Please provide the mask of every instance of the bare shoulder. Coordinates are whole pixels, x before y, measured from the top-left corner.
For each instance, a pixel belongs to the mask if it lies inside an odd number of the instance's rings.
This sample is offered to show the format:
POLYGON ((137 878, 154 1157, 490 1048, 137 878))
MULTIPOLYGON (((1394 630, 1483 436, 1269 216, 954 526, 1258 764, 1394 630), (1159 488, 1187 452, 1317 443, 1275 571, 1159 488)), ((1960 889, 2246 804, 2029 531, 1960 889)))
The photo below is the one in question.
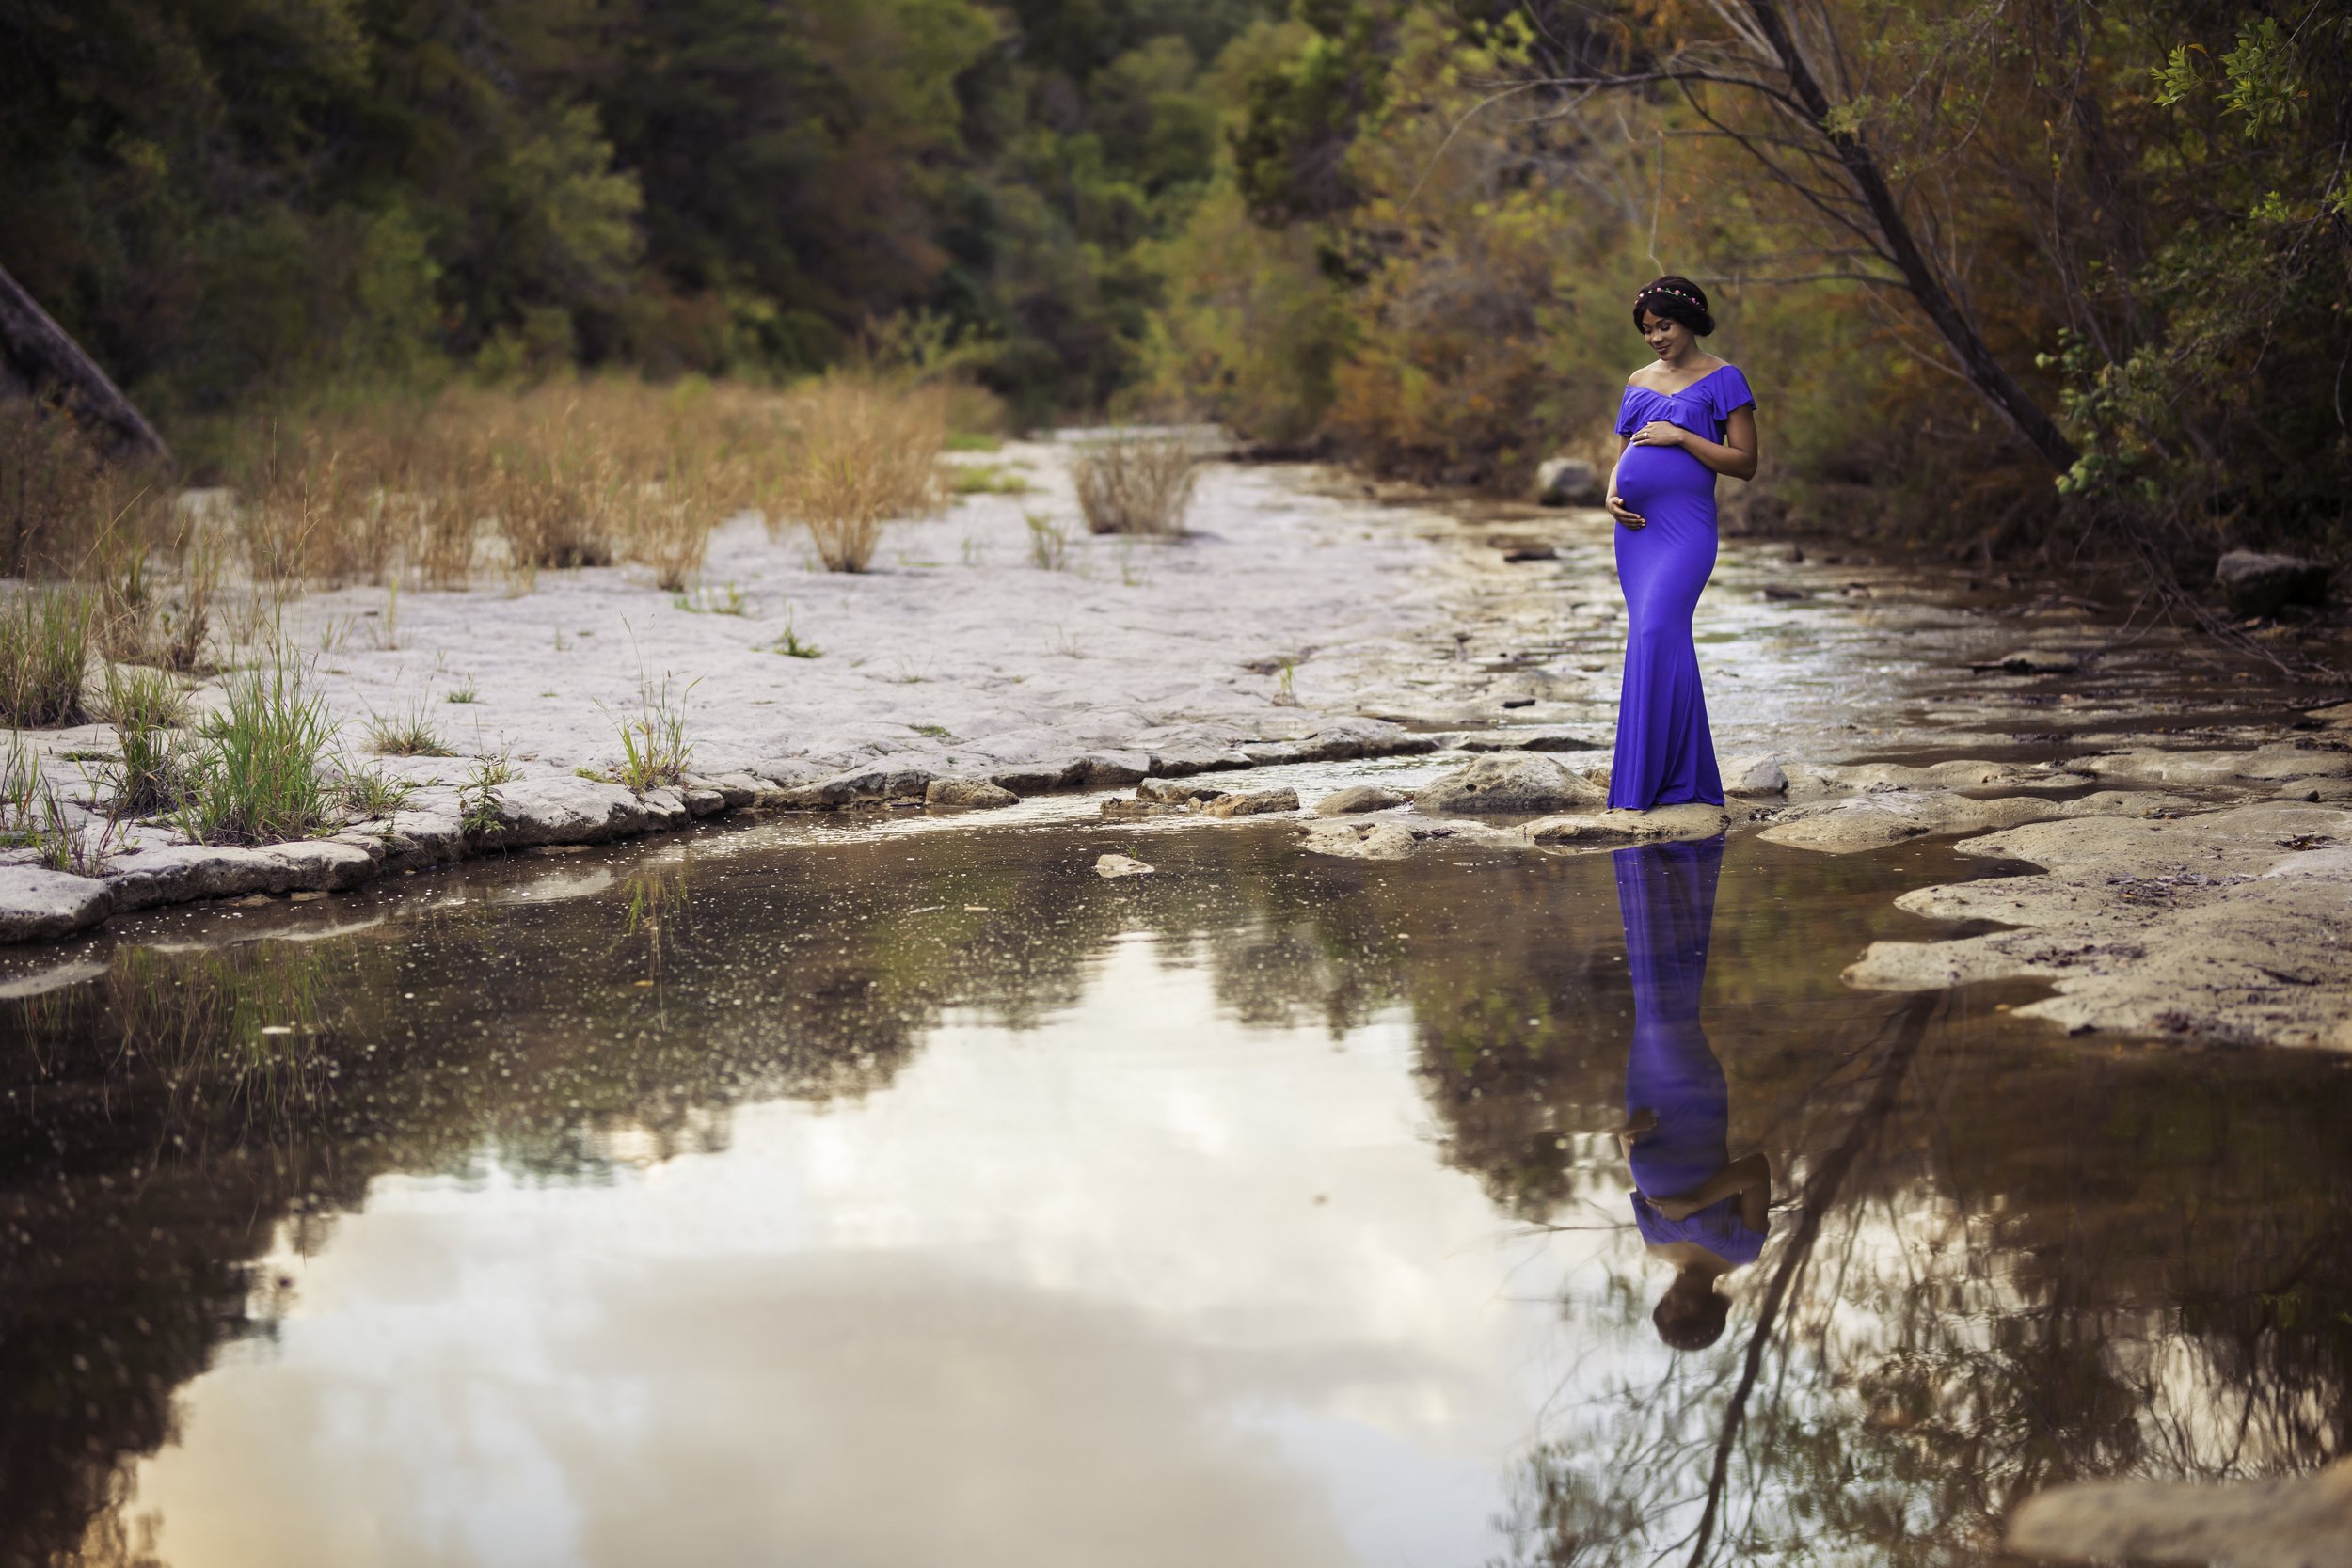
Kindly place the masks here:
POLYGON ((1654 363, 1641 367, 1629 373, 1627 382, 1628 387, 1663 392, 1679 390, 1727 366, 1730 362, 1713 355, 1702 355, 1694 357, 1684 378, 1677 381, 1663 364, 1654 363))

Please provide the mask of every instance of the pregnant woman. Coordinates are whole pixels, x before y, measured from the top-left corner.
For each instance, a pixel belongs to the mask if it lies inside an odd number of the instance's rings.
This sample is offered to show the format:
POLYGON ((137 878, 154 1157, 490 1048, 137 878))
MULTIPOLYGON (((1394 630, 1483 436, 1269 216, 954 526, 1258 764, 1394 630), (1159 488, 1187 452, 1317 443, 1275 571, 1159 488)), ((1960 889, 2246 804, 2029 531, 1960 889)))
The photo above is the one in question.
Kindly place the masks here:
POLYGON ((1686 802, 1722 804, 1724 799, 1709 731, 1692 635, 1692 612, 1717 556, 1715 476, 1752 479, 1758 466, 1754 396, 1740 370, 1696 346, 1714 327, 1705 293, 1688 278, 1667 275, 1637 294, 1632 315, 1658 360, 1629 377, 1616 427, 1623 442, 1606 500, 1616 522, 1615 553, 1629 616, 1629 639, 1608 805, 1636 811, 1686 802))

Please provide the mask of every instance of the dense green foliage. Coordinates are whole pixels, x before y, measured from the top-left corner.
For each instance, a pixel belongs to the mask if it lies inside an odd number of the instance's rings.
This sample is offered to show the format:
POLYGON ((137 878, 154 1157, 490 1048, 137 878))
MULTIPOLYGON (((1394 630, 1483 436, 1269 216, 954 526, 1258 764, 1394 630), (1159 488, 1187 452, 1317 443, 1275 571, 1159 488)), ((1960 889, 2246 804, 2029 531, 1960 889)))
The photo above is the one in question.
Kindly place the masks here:
POLYGON ((786 377, 866 351, 971 374, 1028 418, 1109 406, 1213 414, 1259 437, 1324 439, 1361 462, 1430 479, 1512 486, 1549 451, 1606 455, 1616 385, 1645 356, 1624 311, 1636 284, 1666 269, 1699 277, 1723 301, 1718 350, 1749 365, 1765 395, 1769 482, 1811 519, 1886 531, 1886 519, 1989 557, 2106 537, 2186 562, 2235 542, 2340 549, 2352 541, 2352 17, 2340 3, 2222 6, 2212 0, 1627 0, 1606 7, 1548 0, 0 0, 0 260, 166 423, 321 391, 583 363, 786 377), (1785 20, 1826 96, 1810 111, 1757 23, 1785 20), (1853 152, 1883 181, 1915 268, 1842 161, 1853 152))
POLYGON ((1761 372, 1772 481, 1813 517, 1887 534, 1891 521, 1991 556, 2122 544, 2185 566, 2234 542, 2344 550, 2352 531, 2352 14, 2340 5, 2218 6, 2203 0, 1746 0, 1728 7, 1645 0, 1602 8, 1558 0, 1422 7, 1397 0, 1298 0, 1294 47, 1250 78, 1232 170, 1182 237, 1152 362, 1155 387, 1272 435, 1324 434, 1359 459, 1426 478, 1513 483, 1547 451, 1614 451, 1605 425, 1622 374, 1647 357, 1626 315, 1633 288, 1664 270, 1695 276, 1718 294, 1724 328, 1709 346, 1761 372), (1816 106, 1770 38, 1784 26, 1822 97, 1816 106))
POLYGON ((947 351, 1030 410, 1099 402, 1130 376, 1156 290, 1136 245, 1173 229, 1216 164, 1217 116, 1200 92, 1203 64, 1276 7, 1267 0, 870 0, 852 6, 823 0, 6 0, 0 15, 0 261, 158 416, 172 420, 329 383, 428 378, 463 364, 500 373, 567 361, 785 375, 838 360, 859 338, 885 329, 910 353, 947 351))

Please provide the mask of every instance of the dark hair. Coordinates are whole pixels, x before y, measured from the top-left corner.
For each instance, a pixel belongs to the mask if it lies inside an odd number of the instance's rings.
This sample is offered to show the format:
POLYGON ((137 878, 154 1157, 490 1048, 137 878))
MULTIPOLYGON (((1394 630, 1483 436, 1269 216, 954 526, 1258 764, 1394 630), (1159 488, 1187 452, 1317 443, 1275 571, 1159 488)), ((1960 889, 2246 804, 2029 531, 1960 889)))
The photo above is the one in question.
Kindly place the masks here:
POLYGON ((1709 1287, 1696 1301, 1689 1298, 1678 1289, 1671 1287, 1653 1310, 1653 1323, 1662 1341, 1670 1348, 1678 1351, 1702 1350, 1717 1342, 1725 1329, 1730 1303, 1709 1287))
POLYGON ((1711 333, 1715 325, 1705 293, 1696 283, 1677 275, 1667 275, 1653 281, 1637 293, 1631 316, 1638 330, 1642 327, 1645 312, 1679 323, 1702 338, 1711 333))

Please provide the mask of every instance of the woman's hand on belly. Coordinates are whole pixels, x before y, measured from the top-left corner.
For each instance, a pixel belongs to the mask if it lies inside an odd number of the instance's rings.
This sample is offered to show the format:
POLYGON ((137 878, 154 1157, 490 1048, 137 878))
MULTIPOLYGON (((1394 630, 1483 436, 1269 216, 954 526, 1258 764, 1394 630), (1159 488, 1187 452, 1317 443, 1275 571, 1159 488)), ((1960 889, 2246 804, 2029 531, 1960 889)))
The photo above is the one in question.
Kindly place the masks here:
POLYGON ((1645 424, 1629 437, 1630 444, 1642 446, 1682 446, 1691 433, 1668 421, 1653 420, 1645 424))
POLYGON ((1646 519, 1640 514, 1630 510, 1613 486, 1606 498, 1606 504, 1610 513, 1619 525, 1634 531, 1646 527, 1646 519))

